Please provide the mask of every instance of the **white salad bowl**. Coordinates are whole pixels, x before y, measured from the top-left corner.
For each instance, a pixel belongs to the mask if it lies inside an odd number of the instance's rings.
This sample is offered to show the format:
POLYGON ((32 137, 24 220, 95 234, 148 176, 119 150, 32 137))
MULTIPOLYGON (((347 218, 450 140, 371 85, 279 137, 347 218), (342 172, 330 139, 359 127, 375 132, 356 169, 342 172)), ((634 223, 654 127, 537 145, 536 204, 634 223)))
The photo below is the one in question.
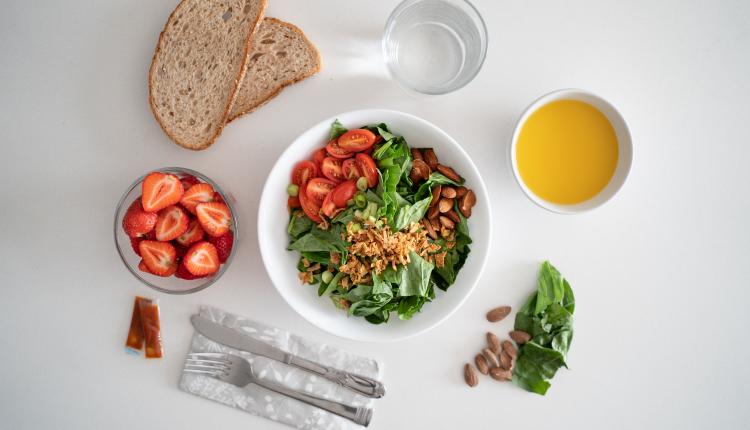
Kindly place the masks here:
POLYGON ((458 310, 476 286, 487 260, 491 235, 490 208, 487 190, 477 168, 462 147, 452 138, 436 126, 413 115, 391 110, 369 109, 344 113, 321 121, 299 136, 282 154, 270 172, 261 197, 258 216, 258 238, 262 259, 273 284, 289 305, 310 323, 330 333, 353 340, 377 342, 401 340, 424 332, 442 323, 458 310), (452 167, 466 180, 465 185, 474 191, 478 200, 468 221, 469 232, 473 242, 470 253, 454 284, 446 292, 436 288, 436 299, 424 305, 421 311, 408 320, 400 320, 394 312, 386 324, 374 325, 359 317, 348 317, 346 312, 335 307, 328 296, 318 297, 316 286, 301 283, 298 277, 297 264, 300 253, 287 250, 289 239, 287 232, 289 217, 287 209, 287 189, 292 168, 298 161, 311 158, 313 151, 324 146, 327 141, 331 124, 337 117, 346 128, 357 128, 368 124, 386 123, 393 133, 404 136, 410 147, 433 147, 441 163, 452 167))

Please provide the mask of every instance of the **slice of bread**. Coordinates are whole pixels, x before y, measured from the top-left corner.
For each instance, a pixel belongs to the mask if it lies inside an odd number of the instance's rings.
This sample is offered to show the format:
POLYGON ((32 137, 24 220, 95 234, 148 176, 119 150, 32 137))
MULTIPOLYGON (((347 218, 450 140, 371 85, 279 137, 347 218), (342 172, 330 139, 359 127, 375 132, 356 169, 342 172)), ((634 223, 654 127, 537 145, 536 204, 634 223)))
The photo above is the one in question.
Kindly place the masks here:
POLYGON ((170 16, 160 36, 149 72, 149 101, 155 117, 168 136, 176 143, 188 149, 199 150, 209 147, 220 134, 227 119, 245 73, 254 35, 262 20, 267 0, 182 0, 170 16))
POLYGON ((247 71, 229 117, 229 121, 253 111, 280 93, 287 86, 313 75, 319 71, 321 66, 321 59, 317 48, 311 43, 300 29, 289 23, 273 18, 268 17, 263 19, 255 38, 255 42, 246 67, 247 71))

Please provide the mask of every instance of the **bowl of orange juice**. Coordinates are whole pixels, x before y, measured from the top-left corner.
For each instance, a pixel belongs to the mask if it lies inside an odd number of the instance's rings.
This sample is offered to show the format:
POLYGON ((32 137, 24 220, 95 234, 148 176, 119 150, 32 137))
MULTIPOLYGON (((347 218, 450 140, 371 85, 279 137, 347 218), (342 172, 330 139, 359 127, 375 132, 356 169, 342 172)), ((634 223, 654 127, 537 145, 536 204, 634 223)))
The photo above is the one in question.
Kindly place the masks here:
POLYGON ((625 121, 620 113, 604 99, 587 91, 575 89, 563 89, 544 95, 532 103, 522 114, 515 127, 510 148, 510 162, 515 179, 528 198, 541 207, 559 213, 579 213, 599 207, 615 195, 623 185, 631 168, 633 152, 631 136, 625 121))

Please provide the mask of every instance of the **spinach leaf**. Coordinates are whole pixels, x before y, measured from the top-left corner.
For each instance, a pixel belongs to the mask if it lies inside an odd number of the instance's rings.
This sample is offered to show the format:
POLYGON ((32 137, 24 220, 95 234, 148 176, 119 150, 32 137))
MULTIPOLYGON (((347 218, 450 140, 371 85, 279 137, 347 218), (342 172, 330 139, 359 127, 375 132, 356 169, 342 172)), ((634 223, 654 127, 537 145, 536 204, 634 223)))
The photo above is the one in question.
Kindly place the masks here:
POLYGON ((407 320, 412 318, 421 308, 428 299, 426 297, 418 296, 403 297, 398 303, 397 312, 399 319, 403 320, 407 320))
POLYGON ((513 373, 513 380, 515 384, 529 391, 544 395, 550 386, 550 381, 560 367, 567 366, 567 356, 573 337, 573 312, 576 305, 571 286, 550 263, 545 260, 540 269, 536 292, 532 294, 516 315, 514 329, 530 333, 532 340, 520 346, 519 353, 513 373))
POLYGON ((313 263, 319 263, 326 266, 330 265, 330 252, 321 251, 313 252, 304 251, 300 253, 302 257, 313 263))
POLYGON ((421 257, 412 250, 409 254, 410 261, 406 266, 402 266, 401 271, 401 277, 399 285, 399 296, 403 297, 410 296, 426 296, 428 292, 431 283, 430 276, 434 267, 433 265, 421 257))
POLYGON ((451 180, 442 174, 438 172, 433 172, 428 179, 420 185, 415 194, 415 198, 419 200, 431 195, 431 188, 436 185, 448 185, 461 186, 462 184, 451 180))
POLYGON ((373 272, 372 275, 373 285, 370 293, 365 296, 365 298, 356 302, 352 303, 349 309, 349 315, 360 316, 367 316, 376 312, 390 302, 393 297, 392 291, 389 285, 380 278, 380 276, 373 272))
POLYGON ((329 141, 337 138, 344 134, 344 133, 348 131, 341 123, 337 118, 332 124, 328 139, 329 141))
POLYGON ((288 233, 292 238, 297 239, 303 234, 309 231, 315 224, 306 216, 297 216, 299 211, 295 211, 292 215, 288 227, 288 233))
POLYGON ((410 205, 408 203, 402 206, 397 210, 394 222, 395 226, 394 227, 395 230, 401 230, 409 226, 413 223, 418 223, 424 216, 430 204, 431 198, 427 198, 410 205))
POLYGON ((308 252, 334 251, 338 252, 345 253, 348 245, 341 237, 342 226, 339 224, 334 224, 327 230, 322 230, 318 228, 314 228, 308 233, 304 235, 292 243, 288 249, 293 250, 308 252))

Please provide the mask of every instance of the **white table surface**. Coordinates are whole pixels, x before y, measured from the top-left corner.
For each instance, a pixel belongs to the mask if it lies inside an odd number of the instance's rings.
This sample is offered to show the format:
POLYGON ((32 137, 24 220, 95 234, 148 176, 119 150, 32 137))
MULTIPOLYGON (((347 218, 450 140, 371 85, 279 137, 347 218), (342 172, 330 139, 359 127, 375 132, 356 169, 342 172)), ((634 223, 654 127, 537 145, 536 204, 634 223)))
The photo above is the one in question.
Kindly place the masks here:
POLYGON ((206 303, 382 360, 389 394, 377 404, 371 429, 528 428, 741 428, 750 420, 749 396, 750 208, 750 3, 743 1, 476 1, 490 29, 489 54, 481 74, 463 90, 437 98, 411 98, 387 77, 380 59, 379 39, 385 20, 397 2, 272 0, 266 13, 298 24, 320 48, 325 65, 320 75, 288 89, 264 108, 230 125, 212 148, 196 154, 173 145, 164 135, 148 110, 146 76, 157 36, 176 1, 16 1, 4 2, 0 14, 0 168, 0 238, 0 428, 64 429, 286 428, 278 424, 178 391, 177 380, 192 331, 187 317, 206 303), (464 145, 492 190, 496 224, 489 264, 476 291, 454 317, 425 335, 393 344, 364 344, 336 338, 308 324, 286 305, 270 283, 262 265, 254 229, 260 189, 276 157, 297 135, 326 116, 362 107, 384 107, 413 113, 437 124, 464 145), (123 190, 139 174, 168 164, 194 168, 220 181, 237 197, 242 230, 235 262, 217 285, 193 296, 166 296, 142 287, 124 268, 112 245, 112 211, 123 190), (536 96, 561 87, 581 87, 601 94, 621 110, 632 131, 636 153, 630 179, 614 200, 598 210, 578 216, 559 216, 537 208, 522 195, 506 168, 506 149, 516 117, 536 96), (570 355, 571 370, 560 370, 545 398, 484 378, 475 390, 463 385, 461 367, 482 345, 488 328, 503 334, 512 324, 490 325, 482 316, 492 304, 520 305, 534 287, 538 263, 549 258, 570 279, 577 297, 575 336, 570 355), (124 354, 123 346, 136 293, 161 299, 166 358, 154 362, 124 354))

